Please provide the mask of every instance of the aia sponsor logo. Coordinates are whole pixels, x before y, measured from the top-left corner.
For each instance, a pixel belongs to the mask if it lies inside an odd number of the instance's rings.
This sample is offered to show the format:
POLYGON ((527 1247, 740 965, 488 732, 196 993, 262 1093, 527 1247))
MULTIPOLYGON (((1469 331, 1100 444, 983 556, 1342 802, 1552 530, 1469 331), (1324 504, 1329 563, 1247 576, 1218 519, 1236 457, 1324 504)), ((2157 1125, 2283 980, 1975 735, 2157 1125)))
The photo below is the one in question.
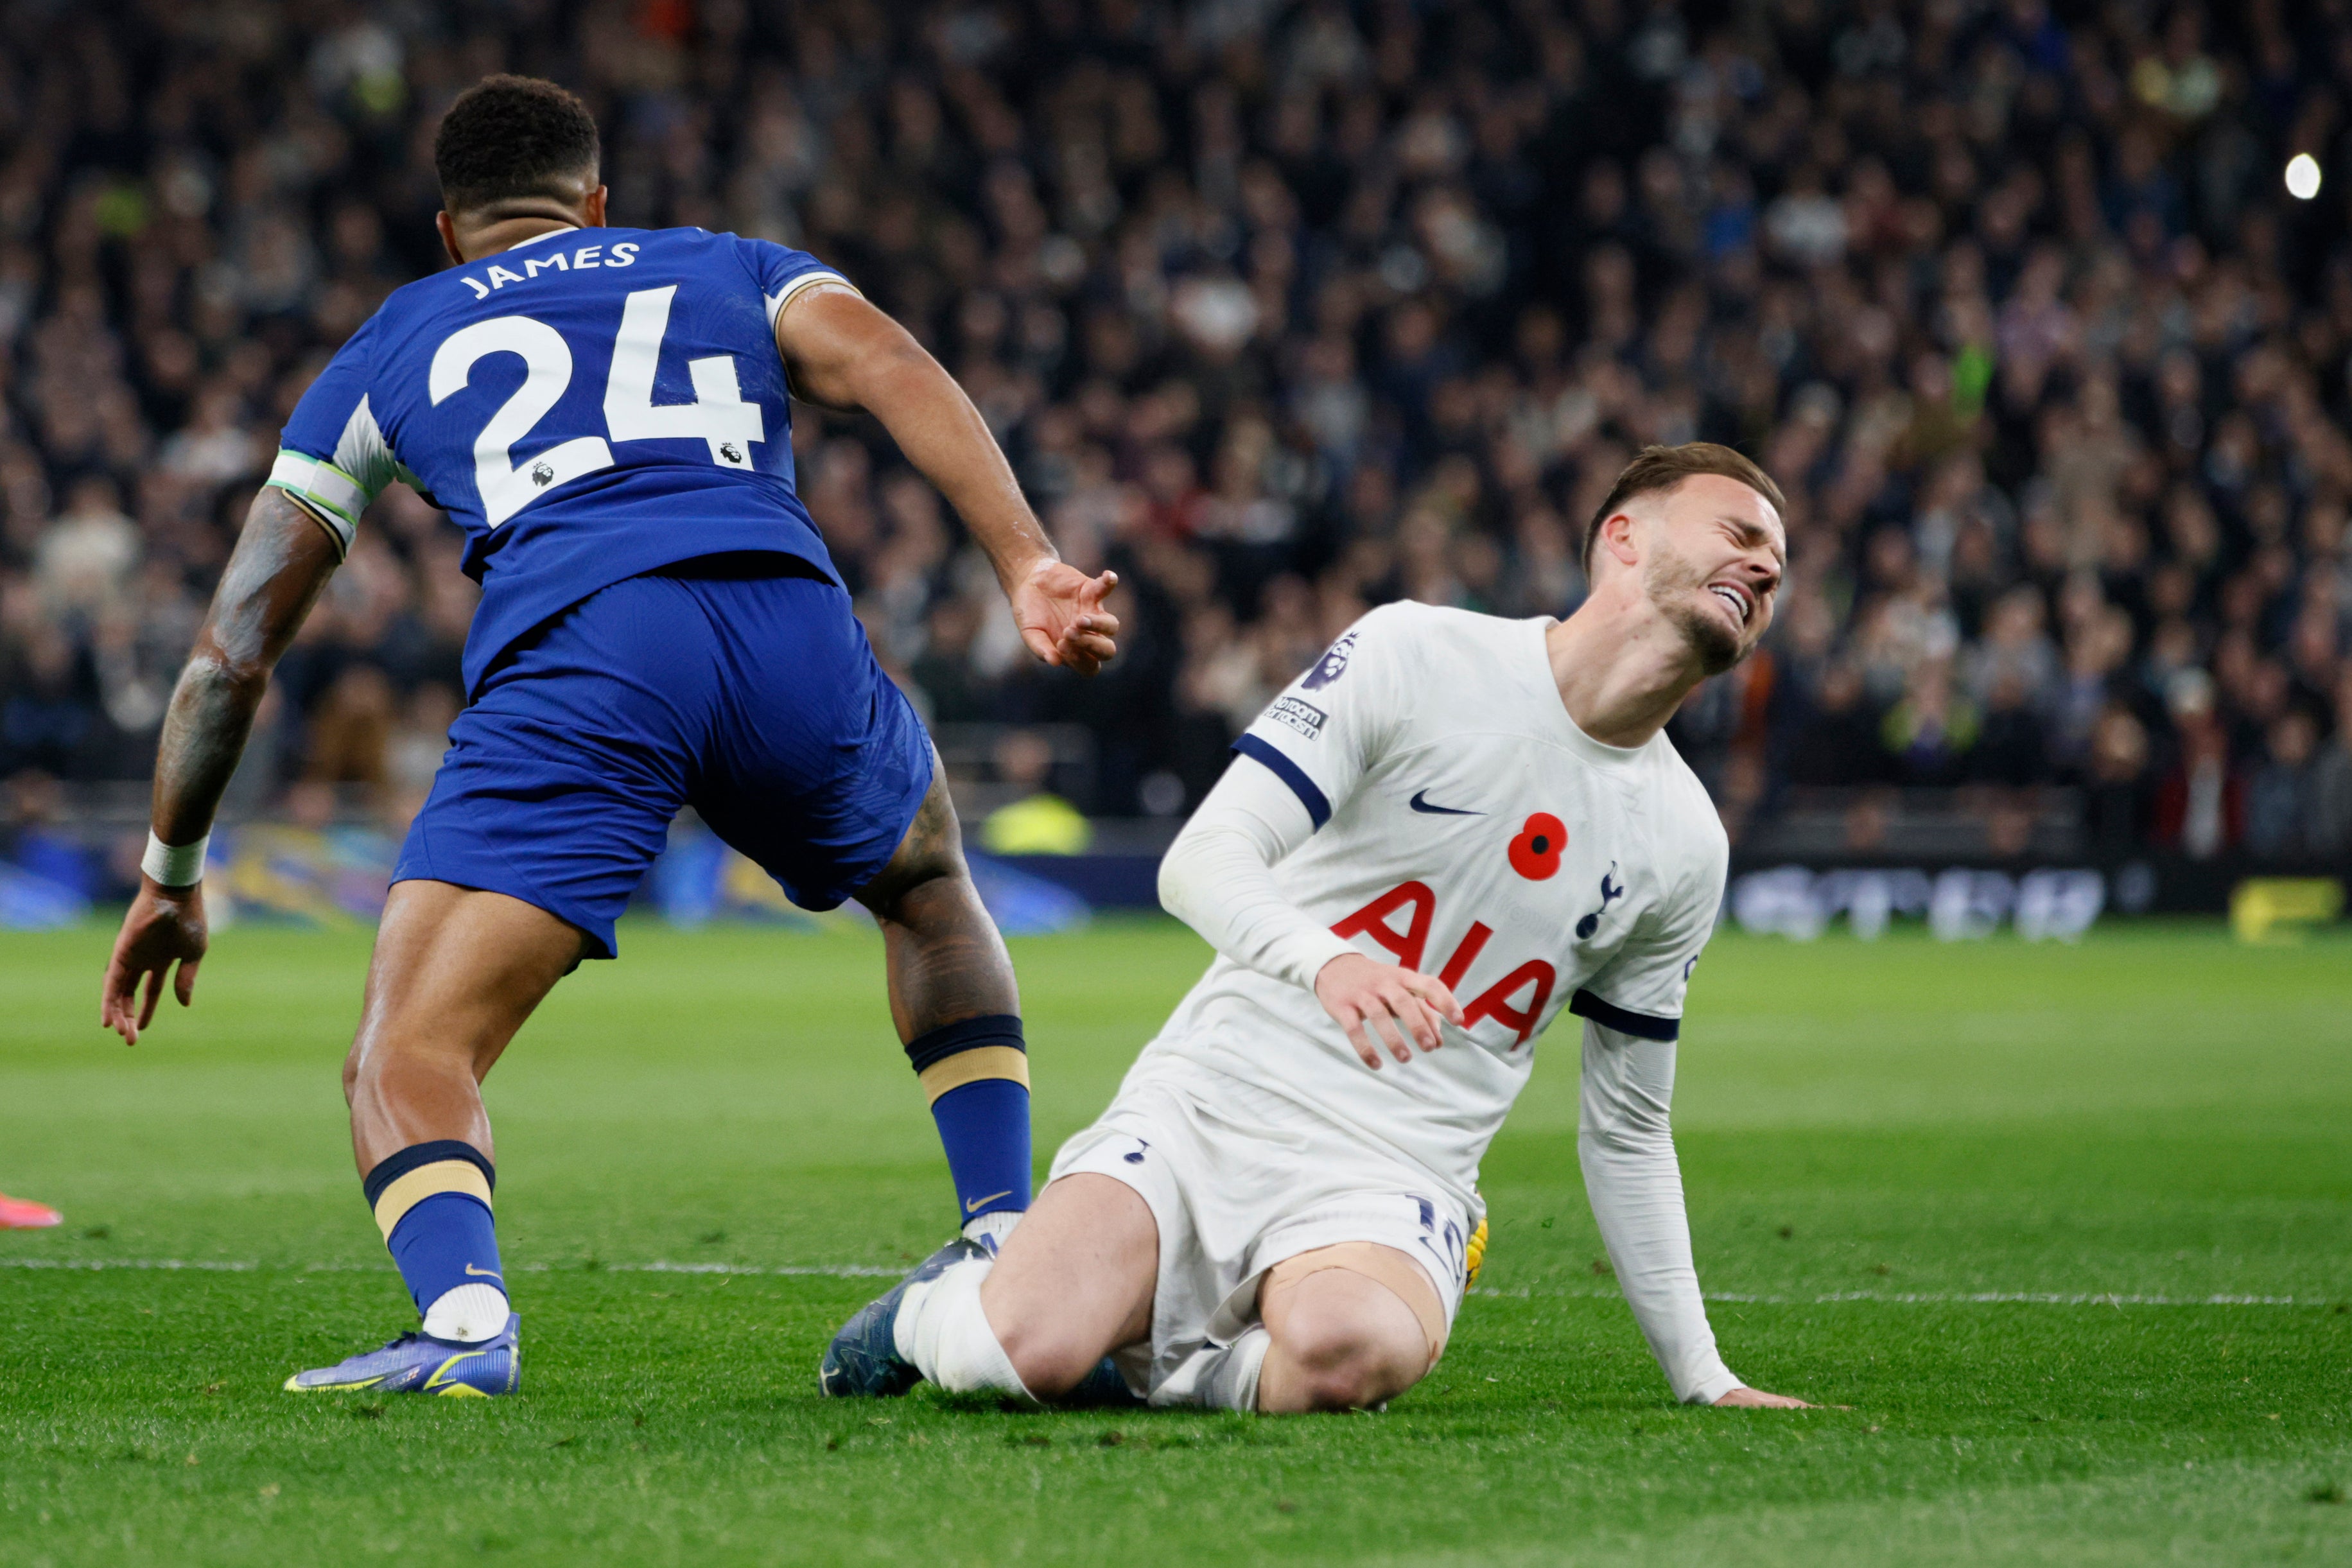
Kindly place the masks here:
MULTIPOLYGON (((1343 940, 1363 935, 1389 952, 1399 966, 1421 973, 1435 910, 1435 894, 1425 883, 1415 880, 1400 884, 1339 921, 1330 929, 1343 940)), ((1464 1005, 1466 1028, 1491 1017, 1515 1033, 1514 1050, 1527 1044, 1541 1019, 1557 981, 1555 967, 1541 959, 1531 959, 1521 963, 1464 1005)), ((1449 990, 1457 991, 1495 932, 1486 922, 1473 921, 1437 976, 1449 990)))

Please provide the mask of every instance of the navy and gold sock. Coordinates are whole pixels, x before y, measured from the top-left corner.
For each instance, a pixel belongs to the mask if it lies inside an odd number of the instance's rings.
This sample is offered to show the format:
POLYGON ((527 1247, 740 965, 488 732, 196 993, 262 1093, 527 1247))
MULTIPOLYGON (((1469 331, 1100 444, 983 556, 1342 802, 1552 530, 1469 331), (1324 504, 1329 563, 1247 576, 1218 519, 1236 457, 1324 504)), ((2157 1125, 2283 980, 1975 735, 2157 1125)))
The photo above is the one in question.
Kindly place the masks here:
POLYGON ((1031 1201, 1031 1142, 1027 1061, 1021 1018, 1011 1014, 966 1018, 928 1032, 905 1047, 929 1100, 950 1165, 963 1224, 993 1213, 1024 1211, 1031 1201))
POLYGON ((469 1341, 489 1337, 504 1326, 505 1290, 491 1205, 496 1173, 489 1159, 463 1141, 441 1140, 405 1147, 375 1165, 364 1178, 363 1190, 428 1333, 469 1341))

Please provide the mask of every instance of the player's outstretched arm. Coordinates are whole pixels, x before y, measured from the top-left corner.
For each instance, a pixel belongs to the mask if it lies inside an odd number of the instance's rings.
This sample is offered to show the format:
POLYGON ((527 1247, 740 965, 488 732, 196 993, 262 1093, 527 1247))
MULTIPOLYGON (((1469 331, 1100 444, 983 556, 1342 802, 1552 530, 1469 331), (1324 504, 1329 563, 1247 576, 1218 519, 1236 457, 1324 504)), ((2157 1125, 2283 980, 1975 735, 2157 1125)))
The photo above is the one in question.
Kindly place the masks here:
POLYGON ((1016 479, 982 416, 952 377, 894 320, 845 287, 813 288, 788 303, 777 321, 776 336, 795 396, 832 409, 871 412, 883 423, 911 463, 944 495, 992 562, 1029 649, 1042 661, 1092 675, 1115 654, 1118 621, 1102 605, 1118 578, 1110 572, 1091 578, 1062 562, 1020 491, 1016 479))
MULTIPOLYGON (((338 563, 340 553, 328 531, 276 488, 264 488, 256 500, 168 708, 159 746, 152 807, 153 835, 165 846, 195 846, 208 836, 218 803, 237 764, 271 670, 338 563)), ((147 873, 122 926, 105 975, 100 1022, 132 1045, 152 1018, 167 973, 178 964, 173 990, 182 1006, 191 1004, 197 969, 208 945, 198 862, 184 885, 167 885, 147 873)))
POLYGON ((1636 1037, 1588 1020, 1583 1047, 1579 1136, 1580 1161, 1592 1209, 1621 1287, 1678 1400, 1727 1407, 1809 1408, 1804 1401, 1747 1387, 1727 1368, 1718 1352, 1696 1279, 1678 1163, 1669 1121, 1675 1055, 1675 1043, 1636 1037))

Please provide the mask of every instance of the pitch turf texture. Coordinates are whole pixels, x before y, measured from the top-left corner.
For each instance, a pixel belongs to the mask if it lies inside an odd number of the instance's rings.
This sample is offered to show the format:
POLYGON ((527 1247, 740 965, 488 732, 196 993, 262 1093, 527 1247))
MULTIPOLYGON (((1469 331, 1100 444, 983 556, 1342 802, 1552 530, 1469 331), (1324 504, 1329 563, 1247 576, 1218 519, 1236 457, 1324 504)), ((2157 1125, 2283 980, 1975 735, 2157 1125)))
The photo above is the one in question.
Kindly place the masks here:
MULTIPOLYGON (((922 1394, 886 1405, 823 1402, 814 1371, 829 1331, 883 1281, 948 1234, 951 1198, 921 1100, 888 1030, 872 934, 633 928, 621 963, 591 965, 563 984, 494 1076, 503 1242, 525 1322, 524 1394, 498 1402, 281 1394, 284 1375, 373 1344, 409 1321, 348 1163, 337 1078, 368 950, 365 932, 225 931, 191 1013, 169 1013, 134 1052, 94 1025, 107 930, 0 940, 0 1185, 62 1205, 62 1230, 0 1236, 0 1563, 1394 1563, 2352 1562, 2352 939, 2242 949, 2214 927, 2105 927, 2081 946, 1718 940, 1693 992, 1675 1115, 1701 1267, 1728 1362, 1758 1384, 1851 1407, 1795 1414, 1675 1408, 1604 1269, 1576 1171, 1574 1020, 1539 1048, 1546 1060, 1486 1165, 1496 1245, 1441 1369, 1383 1415, 1266 1420, 1198 1414, 1038 1414, 922 1394)), ((1143 922, 1016 944, 1034 1045, 1040 1157, 1094 1112, 1204 958, 1189 932, 1143 922)))

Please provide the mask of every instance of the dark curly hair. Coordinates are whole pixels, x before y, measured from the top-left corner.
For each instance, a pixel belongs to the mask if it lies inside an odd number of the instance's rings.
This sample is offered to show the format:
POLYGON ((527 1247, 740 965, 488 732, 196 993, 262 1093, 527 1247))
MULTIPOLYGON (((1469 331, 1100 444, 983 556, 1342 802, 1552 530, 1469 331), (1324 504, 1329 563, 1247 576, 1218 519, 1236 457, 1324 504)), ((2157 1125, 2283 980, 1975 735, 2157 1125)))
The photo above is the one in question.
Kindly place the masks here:
POLYGON ((581 99, 551 81, 516 75, 491 75, 459 95, 440 121, 433 152, 445 206, 452 212, 476 210, 502 201, 538 196, 569 196, 564 177, 596 169, 601 158, 596 121, 581 99))

